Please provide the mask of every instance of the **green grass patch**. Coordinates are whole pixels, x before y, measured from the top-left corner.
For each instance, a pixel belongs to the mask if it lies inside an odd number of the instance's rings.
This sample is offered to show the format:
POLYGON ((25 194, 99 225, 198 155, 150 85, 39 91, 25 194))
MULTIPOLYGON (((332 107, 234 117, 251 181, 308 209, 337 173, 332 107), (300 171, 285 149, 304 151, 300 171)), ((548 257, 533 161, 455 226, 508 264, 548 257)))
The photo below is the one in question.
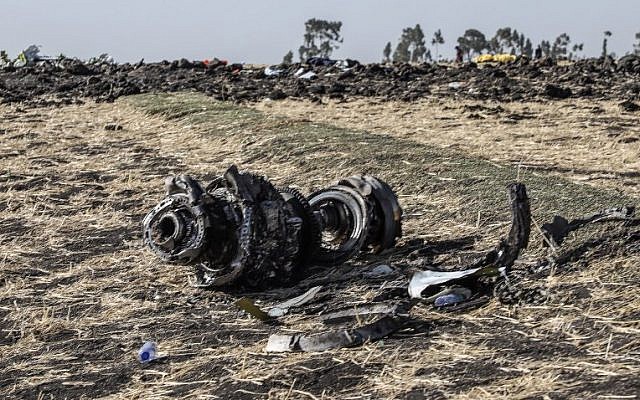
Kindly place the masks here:
POLYGON ((575 216, 612 206, 634 204, 634 200, 622 194, 585 185, 576 184, 557 176, 524 170, 518 171, 517 166, 497 164, 468 156, 463 153, 386 135, 355 131, 332 126, 269 116, 249 108, 217 101, 200 94, 182 93, 178 94, 140 95, 131 97, 127 101, 146 112, 196 127, 214 137, 241 134, 254 138, 257 143, 238 146, 237 150, 247 163, 265 163, 285 166, 293 172, 290 181, 301 185, 316 176, 345 176, 358 173, 370 173, 381 177, 390 183, 399 194, 410 195, 456 196, 462 199, 462 209, 442 207, 442 213, 474 221, 479 210, 485 219, 508 218, 505 186, 519 177, 527 186, 535 218, 542 222, 557 214, 575 216))

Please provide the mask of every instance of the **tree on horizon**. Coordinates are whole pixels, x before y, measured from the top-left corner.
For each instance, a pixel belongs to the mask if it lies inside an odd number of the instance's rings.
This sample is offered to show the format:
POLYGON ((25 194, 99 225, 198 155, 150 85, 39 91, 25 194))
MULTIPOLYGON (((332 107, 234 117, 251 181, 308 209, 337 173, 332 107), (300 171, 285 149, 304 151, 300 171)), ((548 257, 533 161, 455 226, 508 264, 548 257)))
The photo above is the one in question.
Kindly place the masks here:
POLYGON ((471 61, 471 55, 474 54, 482 55, 482 51, 488 48, 488 43, 484 34, 476 29, 467 29, 463 35, 457 39, 458 44, 463 52, 463 53, 467 55, 467 59, 471 61))
POLYGON ((534 52, 532 43, 530 39, 528 38, 527 38, 524 45, 523 54, 529 58, 533 58, 533 52, 534 52))
POLYGON ((540 46, 545 57, 551 57, 551 46, 550 42, 546 40, 542 40, 540 43, 540 46))
POLYGON ((393 54, 393 62, 421 62, 426 60, 427 51, 424 33, 419 24, 416 24, 414 28, 410 27, 404 28, 400 39, 393 54))
POLYGON ((391 59, 392 47, 391 42, 387 42, 383 50, 383 63, 387 63, 391 61, 391 59))
POLYGON ((561 33, 555 40, 551 48, 551 57, 556 59, 563 56, 567 57, 568 47, 571 41, 570 36, 566 33, 561 33))
POLYGON ((431 44, 435 46, 436 54, 436 58, 435 56, 436 62, 439 58, 439 48, 438 46, 445 43, 445 42, 440 29, 438 29, 438 30, 434 32, 434 35, 432 39, 431 44))
POLYGON ((584 43, 581 43, 577 44, 577 43, 573 45, 572 50, 569 54, 569 59, 572 60, 577 59, 578 57, 578 53, 583 51, 584 45, 584 43))
POLYGON ((608 30, 604 32, 604 35, 602 47, 602 52, 601 56, 605 59, 608 55, 608 48, 607 50, 608 42, 608 37, 609 39, 612 35, 612 32, 608 30))
POLYGON ((298 50, 301 62, 305 61, 311 57, 323 57, 328 58, 334 50, 338 49, 343 40, 340 34, 340 30, 342 26, 342 22, 338 21, 329 21, 312 18, 305 22, 304 44, 298 50))
POLYGON ((293 61, 293 53, 290 49, 289 52, 284 55, 282 62, 284 64, 291 64, 293 61))

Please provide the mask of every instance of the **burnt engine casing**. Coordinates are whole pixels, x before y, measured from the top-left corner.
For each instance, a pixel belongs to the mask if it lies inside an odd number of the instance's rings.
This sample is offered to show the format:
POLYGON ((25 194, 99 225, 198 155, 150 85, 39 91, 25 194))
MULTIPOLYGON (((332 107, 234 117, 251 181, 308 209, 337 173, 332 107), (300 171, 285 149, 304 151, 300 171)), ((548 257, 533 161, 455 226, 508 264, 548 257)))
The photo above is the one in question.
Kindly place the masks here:
POLYGON ((200 183, 188 176, 169 177, 165 183, 167 196, 143 219, 144 243, 165 262, 195 265, 197 284, 201 286, 223 286, 238 285, 259 288, 285 285, 301 277, 306 267, 312 265, 339 265, 363 250, 377 252, 393 247, 397 238, 401 236, 401 209, 394 193, 385 182, 370 176, 355 176, 340 181, 336 184, 312 194, 307 198, 293 188, 276 188, 262 176, 240 172, 236 166, 231 166, 222 176, 215 179, 204 189, 200 183))

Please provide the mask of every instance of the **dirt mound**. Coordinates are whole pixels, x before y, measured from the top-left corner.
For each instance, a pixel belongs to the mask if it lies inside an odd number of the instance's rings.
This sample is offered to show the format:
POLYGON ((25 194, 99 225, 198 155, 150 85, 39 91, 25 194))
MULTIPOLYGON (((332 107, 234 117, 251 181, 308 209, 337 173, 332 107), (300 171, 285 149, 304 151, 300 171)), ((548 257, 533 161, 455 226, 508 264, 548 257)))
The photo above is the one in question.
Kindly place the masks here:
POLYGON ((514 63, 502 65, 478 65, 471 63, 458 66, 438 64, 362 64, 352 61, 330 65, 293 64, 264 67, 182 60, 172 62, 125 64, 92 64, 74 60, 45 60, 34 65, 19 68, 7 67, 0 70, 0 102, 7 103, 26 101, 41 103, 54 102, 73 103, 86 96, 101 101, 112 101, 121 96, 150 92, 198 91, 220 100, 243 101, 256 101, 264 99, 305 98, 318 102, 323 97, 338 99, 366 97, 408 101, 433 96, 509 101, 578 98, 613 99, 630 101, 640 99, 640 56, 624 56, 617 63, 611 59, 588 59, 569 64, 558 64, 551 60, 535 60, 521 59, 514 63))

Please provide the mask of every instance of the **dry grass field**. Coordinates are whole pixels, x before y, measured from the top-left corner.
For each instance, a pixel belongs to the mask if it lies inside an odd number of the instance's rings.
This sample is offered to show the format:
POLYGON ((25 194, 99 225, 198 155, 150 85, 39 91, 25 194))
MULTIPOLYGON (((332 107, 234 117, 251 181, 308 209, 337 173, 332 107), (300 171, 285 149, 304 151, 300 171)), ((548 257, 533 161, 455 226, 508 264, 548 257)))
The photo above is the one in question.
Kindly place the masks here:
POLYGON ((337 328, 320 323, 317 316, 335 309, 405 297, 402 287, 417 268, 459 269, 507 233, 510 220, 505 193, 505 184, 518 179, 527 184, 534 220, 538 226, 558 214, 574 217, 606 207, 637 204, 640 194, 640 114, 622 113, 614 103, 571 102, 500 104, 427 100, 414 103, 358 101, 320 105, 295 101, 265 102, 249 107, 217 102, 196 93, 123 97, 114 103, 31 108, 15 104, 0 107, 0 398, 49 399, 158 399, 162 398, 225 399, 447 399, 631 399, 640 397, 640 228, 638 222, 594 224, 571 235, 562 247, 551 254, 534 227, 529 247, 516 267, 519 285, 542 296, 508 305, 494 298, 477 309, 446 313, 422 303, 411 309, 412 322, 399 332, 361 347, 317 353, 267 354, 264 349, 270 333, 318 332, 337 328), (163 264, 141 245, 141 220, 163 195, 163 178, 186 172, 206 181, 233 163, 308 193, 343 176, 365 172, 382 177, 396 190, 405 213, 404 236, 396 249, 376 256, 368 255, 331 270, 311 269, 309 278, 293 288, 271 290, 265 293, 226 293, 190 287, 190 268, 163 264), (301 293, 316 281, 323 281, 323 296, 283 318, 280 325, 260 323, 233 305, 244 294, 264 307, 301 293), (136 351, 145 340, 155 340, 166 358, 143 366, 136 361, 136 351), (390 264, 397 272, 385 278, 367 278, 362 272, 381 264, 390 264), (550 255, 559 260, 553 270, 533 273, 527 267, 550 255), (119 124, 122 130, 105 130, 106 124, 119 124))

